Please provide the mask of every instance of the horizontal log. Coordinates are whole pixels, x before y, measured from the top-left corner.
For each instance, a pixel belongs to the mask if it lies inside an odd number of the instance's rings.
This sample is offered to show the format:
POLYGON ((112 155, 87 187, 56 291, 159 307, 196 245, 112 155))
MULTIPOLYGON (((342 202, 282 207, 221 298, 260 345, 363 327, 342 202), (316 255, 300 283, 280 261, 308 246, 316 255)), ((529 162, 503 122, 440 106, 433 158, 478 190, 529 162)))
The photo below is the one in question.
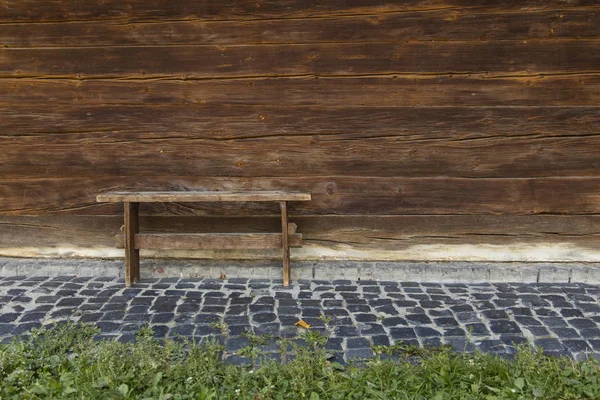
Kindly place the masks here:
MULTIPOLYGON (((490 243, 494 240, 536 240, 550 242, 586 237, 597 241, 600 234, 600 215, 394 215, 390 216, 372 215, 368 216, 358 215, 304 215, 293 217, 298 232, 303 233, 303 240, 334 240, 336 235, 350 242, 365 244, 373 242, 395 241, 399 244, 404 241, 453 240, 477 243, 490 243)), ((122 236, 119 229, 123 224, 123 215, 99 216, 54 214, 38 216, 0 216, 0 245, 17 246, 33 245, 46 246, 71 244, 75 246, 115 246, 114 236, 122 236)), ((281 216, 250 216, 242 217, 220 216, 177 216, 141 215, 140 220, 141 231, 152 233, 212 233, 216 232, 231 233, 259 233, 278 232, 281 228, 281 216)), ((291 229, 287 229, 291 233, 296 233, 291 229)))
POLYGON ((0 107, 2 126, 0 138, 9 139, 14 136, 45 136, 66 141, 83 143, 92 137, 113 143, 151 139, 171 139, 175 138, 208 139, 222 142, 226 140, 286 136, 309 136, 316 141, 324 139, 318 135, 342 134, 350 139, 374 137, 395 137, 408 140, 428 140, 438 138, 451 138, 461 140, 494 136, 501 137, 520 136, 576 136, 597 134, 600 123, 599 107, 380 107, 286 107, 241 105, 229 106, 224 105, 120 106, 67 106, 36 104, 6 106, 0 107))
MULTIPOLYGON (((293 217, 305 242, 317 241, 378 246, 401 246, 405 243, 415 244, 440 242, 481 243, 495 244, 518 241, 526 242, 547 243, 584 239, 592 246, 600 234, 600 215, 527 215, 523 216, 501 215, 456 215, 342 216, 306 216, 293 217)), ((123 237, 119 234, 123 221, 122 215, 102 216, 62 215, 25 216, 0 216, 0 246, 16 247, 29 245, 45 247, 71 244, 76 247, 115 246, 115 237, 123 237)), ((280 229, 281 217, 177 216, 144 215, 140 219, 141 230, 150 233, 212 233, 216 232, 233 233, 260 233, 275 232, 280 229)))
MULTIPOLYGON (((311 191, 312 201, 290 204, 290 215, 333 214, 395 215, 400 214, 583 214, 600 213, 600 178, 566 177, 562 178, 494 179, 367 177, 340 177, 246 178, 224 178, 189 176, 115 176, 107 177, 34 179, 0 179, 0 215, 37 215, 47 213, 68 213, 84 215, 117 215, 122 213, 122 205, 96 203, 96 196, 102 192, 122 190, 210 190, 222 191, 269 190, 311 191)), ((271 203, 248 203, 243 207, 235 203, 186 203, 180 206, 162 203, 152 207, 151 212, 160 214, 237 215, 260 214, 278 214, 278 210, 271 203)))
POLYGON ((25 3, 5 1, 0 3, 0 22, 63 21, 126 19, 130 20, 167 19, 189 19, 202 21, 225 20, 246 20, 272 18, 307 18, 334 15, 373 14, 421 10, 425 11, 448 8, 454 8, 458 11, 499 10, 532 10, 539 9, 562 10, 574 7, 592 7, 597 6, 596 0, 572 0, 558 4, 542 0, 530 0, 515 2, 500 2, 493 0, 480 1, 464 0, 437 0, 433 1, 415 0, 396 2, 376 2, 365 0, 316 2, 312 0, 289 1, 273 0, 261 0, 250 2, 191 2, 184 0, 172 0, 167 3, 161 0, 129 0, 125 2, 117 0, 106 0, 99 2, 63 1, 60 7, 41 0, 33 0, 25 3))
POLYGON ((265 45, 223 46, 208 45, 202 46, 111 47, 101 48, 50 48, 22 49, 0 48, 0 75, 4 77, 109 77, 138 78, 163 77, 192 78, 241 77, 316 74, 350 76, 359 74, 432 73, 467 73, 486 72, 495 74, 526 75, 549 73, 570 73, 597 72, 597 67, 600 63, 600 42, 593 40, 558 40, 554 41, 443 42, 397 43, 265 45))
MULTIPOLYGON (((282 249, 282 237, 281 233, 139 233, 135 235, 135 249, 151 249, 184 250, 207 249, 282 249)), ((288 241, 290 247, 302 247, 302 234, 292 234, 288 236, 288 241)), ((115 238, 117 248, 124 248, 123 236, 118 234, 115 238)))
MULTIPOLYGON (((531 261, 588 260, 592 255, 600 256, 597 245, 600 232, 600 216, 563 216, 541 215, 524 216, 467 215, 463 216, 295 216, 294 220, 303 236, 303 248, 292 252, 293 259, 306 259, 314 257, 340 258, 389 259, 406 259, 420 249, 420 256, 412 259, 434 260, 439 259, 495 259, 531 261), (470 248, 470 254, 457 252, 461 248, 470 248)), ((37 217, 0 217, 0 255, 67 256, 79 255, 96 256, 109 255, 118 256, 113 250, 115 243, 114 238, 123 222, 122 216, 85 216, 48 215, 37 217)), ((280 217, 176 217, 145 216, 141 218, 141 229, 146 232, 273 232, 280 229, 280 217)), ((264 251, 254 255, 247 252, 226 251, 196 252, 193 257, 244 258, 250 257, 265 258, 264 251)), ((163 250, 162 256, 176 255, 163 250)), ((281 255, 273 252, 274 259, 281 255)))
POLYGON ((9 107, 21 104, 31 108, 41 104, 98 105, 120 105, 199 104, 203 105, 224 104, 275 106, 279 105, 298 106, 388 107, 463 106, 594 106, 600 103, 600 76, 595 75, 495 78, 489 79, 484 75, 474 77, 442 76, 330 77, 271 78, 228 80, 158 80, 140 81, 126 80, 0 79, 0 102, 9 107))
POLYGON ((262 19, 233 22, 227 21, 200 22, 196 20, 158 21, 153 23, 113 21, 85 21, 67 24, 61 22, 38 24, 0 24, 0 43, 7 47, 69 47, 210 44, 220 45, 243 44, 362 42, 485 40, 579 39, 584 38, 594 39, 600 37, 599 10, 594 8, 556 11, 537 11, 525 10, 502 13, 497 11, 458 9, 395 13, 380 13, 373 15, 336 16, 313 19, 262 19))
MULTIPOLYGON (((597 176, 600 169, 600 133, 592 135, 557 137, 537 135, 522 137, 497 137, 491 126, 489 135, 469 140, 449 138, 433 138, 426 140, 398 135, 386 137, 362 137, 346 135, 271 137, 240 140, 218 141, 196 138, 146 139, 142 134, 138 140, 133 134, 128 138, 99 138, 90 132, 87 139, 74 140, 55 134, 15 137, 5 140, 4 146, 0 146, 0 176, 8 178, 57 177, 100 177, 168 174, 184 176, 236 176, 241 177, 351 175, 403 177, 434 177, 438 176, 459 177, 509 178, 567 176, 597 176)), ((122 195, 111 200, 122 201, 122 195)), ((276 194, 274 200, 282 197, 276 194)))
POLYGON ((307 201, 311 199, 311 194, 307 193, 276 191, 247 191, 249 192, 198 191, 140 192, 133 191, 129 192, 108 192, 97 196, 97 202, 149 202, 158 203, 181 202, 270 202, 293 201, 307 201))

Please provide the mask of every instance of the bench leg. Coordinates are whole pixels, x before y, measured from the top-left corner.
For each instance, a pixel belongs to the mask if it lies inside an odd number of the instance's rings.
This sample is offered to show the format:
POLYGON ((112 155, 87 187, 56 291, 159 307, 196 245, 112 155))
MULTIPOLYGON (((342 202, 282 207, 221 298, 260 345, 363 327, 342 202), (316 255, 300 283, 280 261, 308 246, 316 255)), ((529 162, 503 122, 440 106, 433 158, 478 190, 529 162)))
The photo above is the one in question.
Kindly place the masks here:
POLYGON ((287 202, 280 202, 281 213, 282 221, 282 238, 283 272, 283 285, 287 287, 290 281, 290 259, 288 236, 288 229, 287 206, 287 202))
POLYGON ((135 248, 134 242, 135 236, 139 231, 139 203, 125 202, 124 205, 125 209, 124 213, 125 221, 124 237, 125 249, 125 283, 128 288, 134 283, 140 279, 139 254, 139 250, 135 248))

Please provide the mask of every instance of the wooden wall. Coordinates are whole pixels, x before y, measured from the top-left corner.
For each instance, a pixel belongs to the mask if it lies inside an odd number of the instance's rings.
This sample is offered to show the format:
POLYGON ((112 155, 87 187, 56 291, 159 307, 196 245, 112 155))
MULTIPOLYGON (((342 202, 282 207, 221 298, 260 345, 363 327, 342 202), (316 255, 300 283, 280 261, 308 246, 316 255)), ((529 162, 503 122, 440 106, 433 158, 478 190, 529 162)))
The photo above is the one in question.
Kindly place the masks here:
MULTIPOLYGON (((421 0, 391 1, 345 0, 246 0, 202 1, 174 0, 0 1, 0 255, 107 255, 121 223, 119 206, 94 203, 97 193, 118 189, 311 189, 314 201, 292 206, 291 211, 308 246, 294 254, 302 258, 519 260, 600 260, 600 0, 522 1, 421 0)), ((274 209, 263 206, 182 205, 143 210, 161 215, 178 215, 171 226, 194 230, 243 229, 260 231, 278 228, 274 209)), ((169 225, 163 217, 144 219, 146 229, 157 230, 169 225)))

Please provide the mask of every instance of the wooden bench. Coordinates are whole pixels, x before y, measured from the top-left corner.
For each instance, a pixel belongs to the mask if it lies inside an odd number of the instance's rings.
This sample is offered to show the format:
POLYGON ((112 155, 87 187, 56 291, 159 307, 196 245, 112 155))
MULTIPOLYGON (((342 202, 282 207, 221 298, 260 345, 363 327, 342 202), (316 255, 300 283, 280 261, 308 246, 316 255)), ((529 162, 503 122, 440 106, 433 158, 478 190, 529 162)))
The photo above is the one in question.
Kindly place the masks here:
POLYGON ((311 199, 311 193, 274 191, 230 192, 206 191, 172 192, 164 192, 115 192, 105 193, 97 196, 97 202, 124 202, 124 235, 117 240, 117 247, 125 248, 125 281, 127 288, 140 279, 139 256, 140 249, 262 249, 282 248, 283 261, 283 278, 284 286, 289 286, 290 276, 289 247, 302 247, 302 235, 295 232, 295 223, 288 224, 287 201, 307 201, 311 199), (282 227, 281 233, 139 233, 139 203, 160 203, 179 202, 276 202, 280 204, 282 227))

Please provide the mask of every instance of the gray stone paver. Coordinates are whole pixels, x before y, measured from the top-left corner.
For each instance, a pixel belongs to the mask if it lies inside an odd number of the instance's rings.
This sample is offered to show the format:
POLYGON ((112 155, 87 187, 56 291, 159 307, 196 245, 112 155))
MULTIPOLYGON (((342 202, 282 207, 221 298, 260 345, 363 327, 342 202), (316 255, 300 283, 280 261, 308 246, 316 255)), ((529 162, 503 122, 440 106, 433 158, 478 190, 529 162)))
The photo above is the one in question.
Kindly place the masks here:
MULTIPOLYGON (((234 278, 227 280, 192 278, 163 278, 145 279, 128 289, 120 278, 63 276, 56 277, 14 276, 0 278, 0 340, 7 341, 32 329, 62 321, 71 320, 94 324, 102 331, 99 337, 124 341, 135 340, 134 332, 146 324, 152 325, 156 337, 186 338, 198 340, 215 337, 224 342, 230 362, 245 362, 235 353, 248 342, 242 335, 247 329, 259 334, 293 338, 302 331, 294 324, 302 319, 316 329, 328 333, 327 347, 339 361, 372 356, 372 345, 388 345, 400 341, 418 346, 448 344, 460 351, 482 351, 505 355, 514 353, 516 345, 529 343, 540 347, 549 355, 565 355, 577 358, 600 355, 600 286, 571 283, 546 283, 446 284, 388 281, 300 280, 285 289, 278 280, 234 278)), ((279 349, 272 343, 272 357, 277 358, 279 349)))

